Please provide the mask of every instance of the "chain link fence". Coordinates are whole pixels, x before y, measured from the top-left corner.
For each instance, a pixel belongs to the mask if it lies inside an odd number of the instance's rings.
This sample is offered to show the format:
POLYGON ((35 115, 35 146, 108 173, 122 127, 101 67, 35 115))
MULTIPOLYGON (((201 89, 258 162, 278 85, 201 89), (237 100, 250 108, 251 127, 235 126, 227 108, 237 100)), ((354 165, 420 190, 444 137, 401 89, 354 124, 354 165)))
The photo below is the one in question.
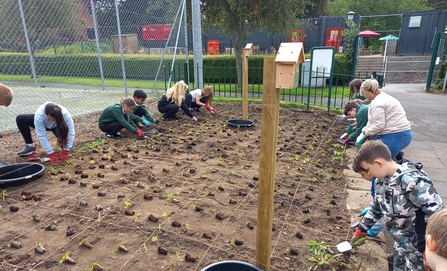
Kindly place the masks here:
POLYGON ((173 68, 186 62, 188 56, 186 32, 186 4, 184 0, 126 0, 48 0, 44 1, 18 0, 0 0, 0 82, 9 86, 14 92, 15 96, 10 107, 0 107, 0 132, 16 130, 15 118, 18 114, 34 113, 38 106, 49 100, 63 105, 75 116, 97 112, 127 96, 132 96, 134 90, 138 88, 145 90, 149 98, 159 97, 165 88, 165 81, 170 81, 173 68))

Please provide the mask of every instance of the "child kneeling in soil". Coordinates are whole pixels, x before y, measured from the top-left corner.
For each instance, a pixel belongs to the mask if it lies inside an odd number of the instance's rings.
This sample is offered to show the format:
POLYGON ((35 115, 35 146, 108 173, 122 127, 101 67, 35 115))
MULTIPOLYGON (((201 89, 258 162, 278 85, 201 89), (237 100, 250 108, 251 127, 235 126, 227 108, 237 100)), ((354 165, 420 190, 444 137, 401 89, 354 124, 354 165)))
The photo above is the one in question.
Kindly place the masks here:
POLYGON ((214 114, 217 114, 217 110, 216 110, 212 107, 211 106, 213 98, 213 91, 211 87, 210 86, 206 86, 202 89, 198 89, 191 91, 187 96, 186 94, 185 102, 188 107, 197 112, 200 112, 200 107, 203 106, 209 111, 214 114))
POLYGON ((124 136, 119 131, 125 127, 130 133, 136 134, 137 138, 142 138, 144 135, 143 131, 137 128, 134 122, 129 121, 129 116, 132 112, 135 106, 135 101, 131 98, 127 97, 122 99, 119 104, 112 105, 104 109, 99 117, 98 121, 98 125, 101 131, 105 132, 105 138, 123 138, 124 136))
POLYGON ((143 104, 147 97, 147 95, 143 90, 139 89, 136 89, 133 94, 133 98, 135 102, 135 106, 133 110, 132 111, 132 121, 136 123, 138 125, 139 122, 141 122, 147 127, 151 126, 150 125, 149 121, 150 121, 156 124, 159 124, 159 120, 150 115, 146 108, 144 104, 143 104))
POLYGON ((447 209, 443 208, 438 212, 432 215, 429 219, 427 224, 426 233, 426 249, 424 257, 426 261, 426 270, 438 271, 442 271, 447 270, 447 230, 446 232, 447 224, 447 209))
POLYGON ((427 218, 441 209, 443 205, 442 200, 425 172, 417 168, 415 164, 408 162, 399 165, 392 160, 390 151, 384 143, 378 140, 372 140, 363 144, 355 157, 353 167, 362 168, 367 172, 377 178, 374 184, 375 192, 375 198, 356 230, 351 240, 353 246, 361 237, 366 237, 367 233, 378 220, 385 216, 387 229, 395 241, 393 270, 423 270, 423 253, 425 249, 425 231, 427 218))
POLYGON ((158 109, 160 113, 164 113, 163 118, 166 121, 177 120, 180 118, 175 114, 179 111, 180 107, 193 121, 197 122, 197 119, 186 104, 185 101, 185 95, 188 89, 188 85, 182 80, 180 80, 171 87, 167 91, 160 99, 158 102, 158 109))

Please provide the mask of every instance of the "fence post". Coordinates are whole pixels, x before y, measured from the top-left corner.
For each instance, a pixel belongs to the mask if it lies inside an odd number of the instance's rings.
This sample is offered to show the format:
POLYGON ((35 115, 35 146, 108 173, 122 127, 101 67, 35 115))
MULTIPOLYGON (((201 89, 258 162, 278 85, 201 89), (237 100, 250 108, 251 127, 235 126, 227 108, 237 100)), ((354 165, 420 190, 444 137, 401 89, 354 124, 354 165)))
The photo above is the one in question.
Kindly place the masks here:
POLYGON ((188 49, 189 51, 188 44, 188 35, 187 16, 186 1, 187 0, 183 1, 184 18, 184 22, 185 40, 185 46, 186 44, 185 53, 185 66, 186 64, 185 72, 187 72, 183 75, 185 75, 184 80, 188 85, 189 83, 189 75, 188 68, 189 64, 188 49))
POLYGON ((92 17, 94 25, 95 39, 96 46, 97 50, 98 57, 98 61, 102 83, 102 89, 105 90, 105 86, 103 69, 101 55, 99 42, 99 38, 97 25, 96 14, 96 9, 93 0, 90 0, 91 7, 92 11, 92 17))
POLYGON ((433 72, 436 61, 439 44, 441 32, 437 32, 435 38, 432 54, 432 57, 430 65, 429 72, 427 78, 426 87, 425 91, 428 92, 430 91, 431 83, 433 75, 433 72))
POLYGON ((122 72, 124 84, 125 96, 126 98, 128 95, 127 84, 126 80, 126 76, 124 60, 123 51, 122 36, 120 24, 119 12, 118 5, 118 1, 113 1, 115 2, 115 6, 116 16, 117 20, 118 34, 120 49, 121 60, 122 68, 122 72))
POLYGON ((352 69, 351 75, 351 81, 354 80, 355 76, 356 65, 358 53, 358 47, 359 35, 357 35, 355 39, 354 46, 354 48, 352 58, 351 70, 352 69))
POLYGON ((26 39, 27 47, 30 59, 31 70, 33 78, 34 84, 34 86, 37 86, 37 79, 36 72, 35 68, 34 57, 31 46, 27 29, 26 24, 25 18, 23 10, 22 1, 20 0, 18 0, 21 17, 24 30, 25 37, 26 39))

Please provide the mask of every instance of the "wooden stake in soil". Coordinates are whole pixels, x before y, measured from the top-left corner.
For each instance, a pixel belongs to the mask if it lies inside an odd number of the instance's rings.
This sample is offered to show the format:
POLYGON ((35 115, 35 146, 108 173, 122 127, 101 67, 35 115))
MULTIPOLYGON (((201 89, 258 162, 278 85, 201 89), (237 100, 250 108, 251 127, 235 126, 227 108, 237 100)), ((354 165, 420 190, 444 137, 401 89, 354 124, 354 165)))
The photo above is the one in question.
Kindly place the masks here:
POLYGON ((298 72, 298 62, 304 62, 304 52, 302 43, 281 43, 276 59, 272 57, 264 58, 262 110, 261 144, 260 149, 258 204, 256 248, 256 266, 266 271, 270 269, 270 265, 272 230, 272 221, 273 217, 276 157, 279 116, 280 92, 280 88, 293 88, 296 81, 295 79, 298 72))
POLYGON ((242 115, 242 119, 247 120, 248 118, 248 58, 253 48, 253 44, 248 42, 243 50, 242 63, 242 115))
POLYGON ((275 80, 276 74, 275 57, 264 57, 262 109, 262 119, 260 153, 259 174, 258 203, 258 211, 257 218, 258 224, 256 242, 256 265, 263 270, 269 270, 270 264, 273 208, 274 204, 273 200, 274 186, 276 155, 277 139, 279 116, 280 90, 275 88, 275 80))

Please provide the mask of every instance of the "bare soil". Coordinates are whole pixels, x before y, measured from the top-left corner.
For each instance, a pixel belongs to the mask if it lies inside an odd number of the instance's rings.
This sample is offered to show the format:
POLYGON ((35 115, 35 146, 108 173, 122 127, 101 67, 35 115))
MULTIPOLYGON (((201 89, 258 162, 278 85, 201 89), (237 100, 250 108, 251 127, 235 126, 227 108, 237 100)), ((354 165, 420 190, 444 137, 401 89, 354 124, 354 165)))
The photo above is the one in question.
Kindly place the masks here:
MULTIPOLYGON (((134 136, 125 132, 126 138, 105 140, 97 127, 97 114, 76 118, 76 148, 67 164, 56 166, 46 163, 46 174, 39 179, 24 186, 7 188, 2 205, 0 229, 0 270, 89 270, 95 261, 106 270, 200 270, 211 263, 224 260, 240 260, 254 264, 255 258, 257 219, 258 183, 262 176, 258 176, 261 138, 261 105, 250 105, 249 114, 255 125, 249 128, 227 126, 226 119, 240 118, 241 104, 226 103, 216 105, 220 115, 214 116, 206 112, 198 113, 199 122, 194 123, 180 111, 181 120, 151 125, 158 131, 145 140, 136 140, 134 136), (77 263, 57 263, 67 251, 77 263), (42 254, 36 254, 34 248, 40 242, 47 250, 42 254), (7 246, 14 240, 20 242, 23 247, 16 249, 7 246), (93 248, 78 245, 84 237, 92 244, 93 248), (127 252, 116 249, 121 243, 127 248, 127 252), (32 221, 33 213, 40 217, 40 221, 32 221), (20 208, 17 212, 10 211, 11 205, 20 208), (39 197, 30 200, 25 192, 39 197), (46 229, 51 224, 58 228, 53 231, 46 229)), ((281 108, 277 156, 273 235, 272 270, 305 270, 313 264, 304 255, 310 255, 309 244, 310 240, 322 241, 333 246, 347 239, 350 231, 350 217, 346 209, 346 179, 342 177, 343 163, 343 147, 335 142, 346 126, 335 123, 335 116, 322 112, 306 112, 281 108)), ((23 140, 18 132, 2 135, 0 159, 9 164, 26 161, 15 153, 23 147, 23 140)), ((338 270, 351 270, 340 265, 341 260, 347 263, 350 259, 339 257, 331 264, 338 270)), ((46 155, 40 146, 37 155, 46 155)), ((319 270, 331 270, 326 266, 319 270)))

